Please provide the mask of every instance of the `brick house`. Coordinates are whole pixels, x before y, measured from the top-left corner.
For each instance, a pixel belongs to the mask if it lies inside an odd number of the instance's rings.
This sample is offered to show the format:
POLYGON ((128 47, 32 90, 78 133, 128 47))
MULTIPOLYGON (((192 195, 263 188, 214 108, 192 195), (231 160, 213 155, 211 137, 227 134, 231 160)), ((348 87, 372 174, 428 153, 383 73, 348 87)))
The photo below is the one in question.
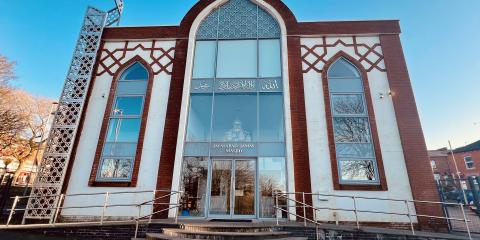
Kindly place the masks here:
POLYGON ((457 178, 456 174, 456 170, 454 160, 455 159, 458 169, 462 178, 466 178, 470 176, 480 176, 480 140, 473 143, 457 148, 453 150, 453 157, 450 151, 445 148, 440 149, 436 150, 429 150, 428 152, 431 164, 432 170, 434 174, 436 179, 443 179, 447 176, 451 177, 455 174, 454 178, 457 178))

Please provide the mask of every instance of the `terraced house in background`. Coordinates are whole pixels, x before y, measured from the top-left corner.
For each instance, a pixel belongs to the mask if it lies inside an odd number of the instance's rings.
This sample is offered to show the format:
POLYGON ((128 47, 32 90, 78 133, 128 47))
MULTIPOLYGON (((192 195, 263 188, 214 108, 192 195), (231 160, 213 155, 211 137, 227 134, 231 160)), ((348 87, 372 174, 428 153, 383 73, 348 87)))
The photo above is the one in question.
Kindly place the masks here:
POLYGON ((191 8, 178 26, 150 26, 124 27, 111 25, 119 20, 122 4, 108 13, 90 7, 87 13, 70 71, 67 78, 44 159, 28 203, 24 220, 85 221, 95 219, 129 219, 154 213, 173 205, 171 209, 154 214, 152 218, 211 219, 272 219, 299 220, 298 216, 308 216, 322 222, 357 222, 389 226, 410 226, 410 222, 423 229, 443 228, 443 220, 423 218, 417 215, 443 216, 441 205, 383 201, 379 199, 395 199, 439 201, 433 177, 399 36, 401 30, 397 20, 368 21, 300 22, 283 2, 275 0, 201 0, 191 8), (147 205, 138 212, 136 205, 166 193, 155 205, 147 205), (370 214, 328 209, 352 208, 353 204, 370 214), (82 208, 77 206, 101 206, 107 203, 119 205, 102 211, 97 208, 82 208), (303 207, 297 207, 295 200, 322 210, 313 212, 303 207), (408 207, 408 215, 376 214, 372 212, 405 212, 408 207), (136 194, 125 194, 95 195, 102 192, 132 192, 136 194), (361 198, 336 197, 332 195, 357 196, 361 198), (288 197, 278 199, 277 192, 288 197))

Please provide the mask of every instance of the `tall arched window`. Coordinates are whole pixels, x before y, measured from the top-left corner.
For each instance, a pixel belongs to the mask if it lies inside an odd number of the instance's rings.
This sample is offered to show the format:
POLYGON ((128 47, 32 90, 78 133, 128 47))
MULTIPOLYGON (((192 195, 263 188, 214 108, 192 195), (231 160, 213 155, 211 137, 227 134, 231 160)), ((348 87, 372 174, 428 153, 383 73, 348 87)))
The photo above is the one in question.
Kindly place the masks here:
POLYGON ((100 182, 130 182, 132 179, 133 172, 137 159, 141 153, 141 146, 138 147, 140 131, 141 127, 148 84, 149 74, 143 65, 138 62, 135 62, 124 71, 118 80, 112 83, 114 91, 113 99, 109 99, 109 106, 111 106, 107 111, 108 121, 103 123, 103 127, 106 127, 106 131, 98 146, 102 146, 95 181, 100 182))
POLYGON ((251 0, 231 0, 213 10, 203 21, 196 34, 196 38, 187 128, 185 143, 181 185, 184 192, 181 211, 187 216, 233 217, 242 216, 274 217, 272 191, 286 191, 285 137, 284 124, 280 29, 278 22, 267 12, 251 0))
POLYGON ((333 132, 333 136, 339 179, 340 184, 380 184, 377 160, 369 115, 364 83, 359 70, 345 58, 341 57, 332 64, 328 70, 328 86, 333 132))

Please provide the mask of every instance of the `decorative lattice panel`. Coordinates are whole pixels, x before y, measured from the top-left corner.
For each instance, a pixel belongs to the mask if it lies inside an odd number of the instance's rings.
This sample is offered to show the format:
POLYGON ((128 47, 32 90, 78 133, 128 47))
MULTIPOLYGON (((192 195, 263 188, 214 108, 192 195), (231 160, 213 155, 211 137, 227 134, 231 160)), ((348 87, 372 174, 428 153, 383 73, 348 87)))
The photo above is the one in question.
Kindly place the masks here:
POLYGON ((164 73, 168 75, 172 74, 173 61, 175 50, 174 46, 169 46, 162 41, 152 40, 151 41, 133 42, 125 42, 116 46, 112 44, 106 43, 100 51, 101 55, 100 59, 98 59, 99 66, 96 75, 99 76, 106 74, 112 76, 135 54, 143 55, 145 60, 153 70, 154 75, 164 73))
POLYGON ((253 3, 249 0, 231 0, 226 3, 215 10, 208 16, 204 20, 200 26, 197 35, 197 39, 244 39, 267 38, 278 38, 281 32, 278 23, 271 15, 261 8, 253 3))
MULTIPOLYGON (((77 131, 88 90, 101 40, 101 35, 104 27, 119 21, 122 9, 118 7, 107 12, 101 11, 90 6, 87 10, 71 63, 60 98, 58 108, 55 114, 50 134, 47 140, 45 152, 27 204, 27 210, 24 216, 24 220, 29 219, 46 219, 52 221, 55 213, 62 187, 77 131)), ((117 6, 123 2, 117 1, 117 6)))
POLYGON ((346 52, 361 63, 367 72, 374 70, 384 72, 386 71, 380 42, 378 37, 367 37, 369 36, 362 37, 353 36, 349 37, 325 37, 319 38, 303 39, 301 47, 302 53, 303 73, 314 71, 321 74, 323 67, 333 55, 340 51, 346 52))

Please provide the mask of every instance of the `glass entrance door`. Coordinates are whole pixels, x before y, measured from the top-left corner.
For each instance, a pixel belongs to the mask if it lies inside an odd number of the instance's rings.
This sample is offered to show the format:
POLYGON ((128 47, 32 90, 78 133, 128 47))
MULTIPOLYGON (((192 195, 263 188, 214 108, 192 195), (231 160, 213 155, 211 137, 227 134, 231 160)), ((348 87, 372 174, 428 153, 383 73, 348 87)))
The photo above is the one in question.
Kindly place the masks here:
POLYGON ((251 159, 240 159, 236 160, 230 159, 226 160, 224 159, 220 160, 214 159, 212 161, 209 214, 209 218, 232 218, 253 217, 255 216, 256 182, 256 161, 251 159))

